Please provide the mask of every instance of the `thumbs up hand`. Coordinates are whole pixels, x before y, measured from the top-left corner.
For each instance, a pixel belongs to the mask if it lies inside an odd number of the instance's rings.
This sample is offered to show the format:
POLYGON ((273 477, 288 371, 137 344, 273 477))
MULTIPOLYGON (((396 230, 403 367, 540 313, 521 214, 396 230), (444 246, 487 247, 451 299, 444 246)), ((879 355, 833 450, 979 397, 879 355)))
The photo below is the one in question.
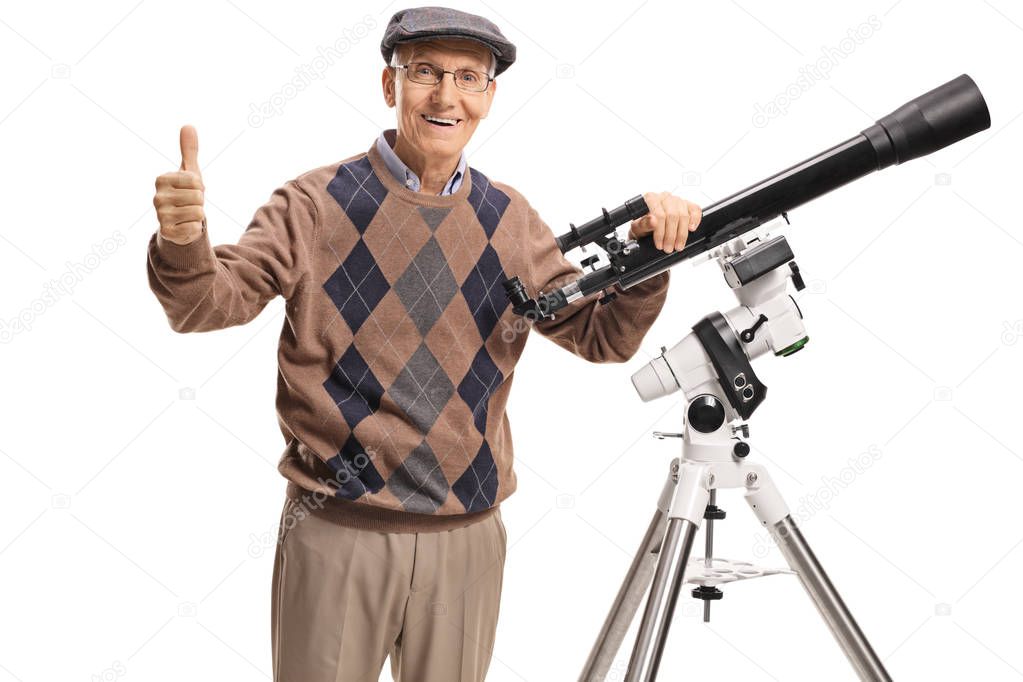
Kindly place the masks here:
POLYGON ((198 142, 197 133, 194 127, 187 125, 180 130, 181 164, 178 171, 161 174, 156 180, 156 191, 154 202, 160 225, 160 234, 166 240, 182 245, 193 242, 200 237, 206 223, 204 208, 204 186, 198 162, 198 142))

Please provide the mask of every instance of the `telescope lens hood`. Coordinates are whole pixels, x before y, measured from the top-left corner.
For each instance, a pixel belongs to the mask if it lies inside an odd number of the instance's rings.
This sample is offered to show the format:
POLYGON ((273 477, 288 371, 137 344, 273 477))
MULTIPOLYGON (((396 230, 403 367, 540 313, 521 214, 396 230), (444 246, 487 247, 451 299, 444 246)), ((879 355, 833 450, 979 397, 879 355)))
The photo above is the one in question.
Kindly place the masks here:
POLYGON ((876 153, 878 170, 894 164, 899 164, 928 154, 990 127, 990 115, 982 94, 973 80, 965 73, 958 77, 910 101, 880 119, 873 126, 861 132, 872 144, 876 153))

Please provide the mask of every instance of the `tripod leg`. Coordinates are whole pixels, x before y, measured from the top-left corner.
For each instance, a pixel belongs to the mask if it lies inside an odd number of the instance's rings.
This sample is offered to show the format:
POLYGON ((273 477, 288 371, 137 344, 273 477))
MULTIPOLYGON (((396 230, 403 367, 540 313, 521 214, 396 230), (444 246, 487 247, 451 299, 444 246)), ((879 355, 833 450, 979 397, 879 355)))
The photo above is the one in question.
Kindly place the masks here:
POLYGON ((769 529, 791 568, 796 571, 803 586, 861 679, 870 682, 890 682, 890 677, 797 527, 773 482, 761 466, 748 467, 746 500, 761 523, 769 529))
POLYGON ((675 477, 679 464, 677 459, 672 462, 672 466, 658 501, 658 506, 611 608, 579 678, 579 682, 603 682, 611 666, 637 610, 651 583, 658 553, 664 540, 667 523, 667 513, 675 487, 675 477))
POLYGON ((680 590, 684 580, 684 574, 709 495, 708 490, 704 487, 705 475, 704 466, 691 466, 683 464, 667 530, 648 599, 624 682, 653 682, 656 677, 680 590), (671 575, 671 585, 665 601, 669 575, 671 575))
POLYGON ((604 681, 637 610, 651 583, 658 553, 664 539, 666 523, 666 514, 659 509, 652 519, 639 550, 633 561, 611 608, 579 679, 582 682, 600 682, 604 681))
POLYGON ((681 537, 681 547, 678 560, 675 564, 665 606, 658 624, 652 652, 649 659, 646 676, 642 678, 644 682, 653 682, 656 677, 666 643, 669 630, 684 580, 685 569, 688 563, 698 527, 690 521, 685 519, 672 519, 671 523, 678 524, 678 533, 681 537))
POLYGON ((771 526, 772 533, 791 568, 797 572, 804 587, 861 679, 870 682, 890 682, 891 678, 852 616, 842 599, 789 514, 771 526))

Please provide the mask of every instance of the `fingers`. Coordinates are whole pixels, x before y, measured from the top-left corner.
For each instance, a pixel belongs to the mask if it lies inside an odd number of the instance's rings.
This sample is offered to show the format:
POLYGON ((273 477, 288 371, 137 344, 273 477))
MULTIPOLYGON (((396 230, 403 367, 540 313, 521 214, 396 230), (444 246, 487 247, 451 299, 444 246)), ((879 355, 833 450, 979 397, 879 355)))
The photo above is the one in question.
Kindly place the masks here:
POLYGON ((684 245, 688 229, 689 216, 687 211, 683 210, 685 202, 667 192, 647 194, 647 202, 653 224, 653 239, 655 247, 668 253, 680 248, 684 245))
POLYGON ((665 231, 665 217, 660 193, 648 193, 643 196, 648 207, 648 213, 644 218, 649 226, 651 231, 654 244, 659 250, 663 242, 665 231))
POLYGON ((639 236, 637 231, 642 223, 641 224, 642 218, 631 221, 628 235, 630 239, 635 238, 639 236))
POLYGON ((157 177, 156 184, 157 191, 168 188, 193 189, 204 190, 204 184, 200 175, 191 171, 177 171, 163 174, 157 177))
POLYGON ((196 174, 190 171, 181 171, 163 175, 156 180, 157 189, 153 202, 155 206, 161 233, 165 239, 180 244, 189 244, 201 235, 205 219, 204 206, 204 192, 201 181, 196 174))
POLYGON ((676 251, 682 249, 685 245, 690 229, 691 220, 686 201, 676 196, 671 196, 671 213, 678 217, 678 229, 676 233, 673 246, 676 251))
POLYGON ((683 249, 687 241, 689 233, 697 229, 702 219, 702 210, 696 204, 666 192, 659 193, 645 193, 643 196, 649 212, 632 223, 631 233, 638 237, 651 233, 654 245, 657 249, 669 253, 683 249))
POLYGON ((690 219, 690 231, 693 231, 697 229, 702 219, 702 209, 694 203, 688 202, 687 201, 690 219))
MULTIPOLYGON (((680 235, 686 235, 686 230, 682 220, 682 216, 678 209, 678 198, 667 195, 664 201, 665 213, 665 236, 663 242, 663 250, 668 253, 672 252, 677 246, 680 235)), ((685 216, 687 223, 689 216, 685 216)))
POLYGON ((203 206, 204 202, 204 195, 203 191, 196 189, 187 189, 171 188, 171 189, 158 192, 154 203, 158 205, 164 205, 177 207, 188 206, 203 206))
POLYGON ((201 209, 204 204, 204 190, 201 183, 194 174, 182 172, 166 174, 157 178, 156 185, 157 190, 155 194, 153 202, 158 211, 166 207, 177 207, 196 206, 201 209))
POLYGON ((158 216, 162 226, 172 226, 195 221, 201 222, 204 217, 204 212, 201 206, 163 206, 157 209, 158 216))
POLYGON ((191 171, 198 174, 200 173, 198 161, 198 139, 196 129, 190 125, 186 125, 181 128, 179 138, 181 154, 181 163, 180 170, 185 171, 191 171))

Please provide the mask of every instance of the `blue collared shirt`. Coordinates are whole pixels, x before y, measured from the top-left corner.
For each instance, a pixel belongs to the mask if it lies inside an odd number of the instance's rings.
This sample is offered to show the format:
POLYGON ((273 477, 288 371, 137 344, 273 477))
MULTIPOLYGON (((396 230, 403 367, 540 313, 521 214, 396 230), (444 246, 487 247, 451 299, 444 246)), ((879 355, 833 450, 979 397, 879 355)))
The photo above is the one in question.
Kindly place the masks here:
MULTIPOLYGON (((421 180, 395 153, 392 146, 396 137, 396 129, 387 129, 382 132, 377 140, 377 148, 385 163, 394 177, 412 191, 419 192, 421 187, 421 180)), ((465 154, 463 149, 455 171, 439 195, 447 195, 454 194, 460 187, 467 163, 465 154)))

